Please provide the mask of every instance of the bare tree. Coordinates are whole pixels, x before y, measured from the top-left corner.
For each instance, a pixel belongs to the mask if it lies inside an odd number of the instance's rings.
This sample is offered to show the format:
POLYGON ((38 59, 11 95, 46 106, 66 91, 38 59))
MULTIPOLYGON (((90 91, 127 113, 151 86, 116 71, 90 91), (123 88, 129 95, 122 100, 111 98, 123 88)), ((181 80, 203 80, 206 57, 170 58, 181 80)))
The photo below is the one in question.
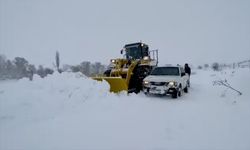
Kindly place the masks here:
POLYGON ((200 65, 196 68, 200 70, 202 69, 202 66, 200 65))
POLYGON ((17 79, 19 79, 23 77, 28 77, 28 67, 29 63, 28 62, 25 58, 19 57, 15 57, 14 62, 16 68, 15 69, 15 75, 17 79))
POLYGON ((230 85, 227 81, 228 80, 216 80, 218 81, 213 81, 213 85, 215 85, 224 86, 236 92, 240 95, 242 95, 242 92, 238 91, 240 90, 237 90, 230 85))
POLYGON ((5 78, 6 68, 6 63, 7 65, 6 61, 6 57, 4 55, 0 55, 0 79, 4 79, 5 78))
POLYGON ((62 72, 59 67, 60 67, 60 56, 58 51, 56 51, 56 58, 55 56, 56 62, 56 68, 59 73, 61 73, 62 72))
POLYGON ((216 62, 212 64, 212 69, 215 71, 219 71, 219 63, 216 62))
POLYGON ((91 69, 90 71, 91 67, 90 69, 91 63, 88 61, 83 61, 80 65, 80 71, 87 76, 89 76, 91 73, 91 69))
POLYGON ((204 64, 204 68, 206 69, 209 68, 209 64, 204 64))

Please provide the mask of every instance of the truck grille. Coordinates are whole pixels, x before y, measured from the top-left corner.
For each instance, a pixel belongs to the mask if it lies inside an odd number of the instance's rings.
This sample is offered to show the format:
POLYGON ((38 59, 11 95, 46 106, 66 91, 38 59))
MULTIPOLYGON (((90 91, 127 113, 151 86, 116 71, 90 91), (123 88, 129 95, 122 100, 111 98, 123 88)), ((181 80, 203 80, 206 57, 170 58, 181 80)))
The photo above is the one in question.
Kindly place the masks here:
POLYGON ((160 86, 166 85, 167 82, 151 82, 150 81, 151 85, 160 86))

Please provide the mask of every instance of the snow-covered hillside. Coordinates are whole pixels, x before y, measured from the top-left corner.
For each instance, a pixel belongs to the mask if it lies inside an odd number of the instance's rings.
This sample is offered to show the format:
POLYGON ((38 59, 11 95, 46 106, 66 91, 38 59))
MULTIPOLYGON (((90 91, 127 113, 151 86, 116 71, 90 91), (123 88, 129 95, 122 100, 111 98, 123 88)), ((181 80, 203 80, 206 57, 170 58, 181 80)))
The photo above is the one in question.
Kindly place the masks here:
POLYGON ((88 149, 143 149, 149 150, 153 149, 158 150, 168 149, 175 150, 217 150, 250 150, 250 68, 245 69, 229 70, 218 72, 200 70, 191 76, 191 87, 188 93, 177 99, 173 99, 169 96, 164 97, 152 96, 148 97, 141 93, 137 95, 133 94, 127 95, 126 93, 114 94, 108 92, 109 85, 105 82, 101 83, 90 79, 79 74, 64 73, 51 75, 43 79, 36 77, 31 81, 24 79, 17 81, 0 81, 0 150, 7 150, 19 149, 28 150, 71 150, 79 149, 83 150, 88 149), (222 86, 213 86, 213 80, 226 79, 233 86, 244 94, 240 96, 235 92, 222 86))

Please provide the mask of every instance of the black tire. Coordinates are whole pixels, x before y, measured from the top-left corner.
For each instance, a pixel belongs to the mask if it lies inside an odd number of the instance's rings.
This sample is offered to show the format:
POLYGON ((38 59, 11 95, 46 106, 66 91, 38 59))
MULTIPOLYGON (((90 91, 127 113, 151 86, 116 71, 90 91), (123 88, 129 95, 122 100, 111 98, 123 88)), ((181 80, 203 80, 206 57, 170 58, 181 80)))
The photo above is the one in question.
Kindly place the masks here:
POLYGON ((188 87, 185 87, 184 90, 185 93, 188 93, 188 87))
POLYGON ((105 76, 109 77, 111 72, 111 69, 109 69, 105 71, 104 74, 105 76))
POLYGON ((178 96, 178 91, 174 91, 176 92, 172 93, 172 98, 176 99, 178 96))
POLYGON ((182 95, 182 89, 183 91, 182 86, 181 84, 178 89, 178 96, 181 97, 182 95))
POLYGON ((179 89, 176 89, 172 94, 172 98, 177 98, 179 95, 179 89))
POLYGON ((178 96, 181 97, 182 95, 182 91, 180 89, 178 92, 178 96))
POLYGON ((190 79, 188 79, 187 83, 187 87, 190 87, 190 79))

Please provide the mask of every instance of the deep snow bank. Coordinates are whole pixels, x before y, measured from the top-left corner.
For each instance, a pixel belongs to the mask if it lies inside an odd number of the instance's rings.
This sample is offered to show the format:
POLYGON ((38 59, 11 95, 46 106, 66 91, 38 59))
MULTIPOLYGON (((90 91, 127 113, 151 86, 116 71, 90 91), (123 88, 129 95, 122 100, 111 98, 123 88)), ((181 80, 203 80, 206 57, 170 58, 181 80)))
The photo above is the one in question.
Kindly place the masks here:
POLYGON ((124 93, 117 95, 108 92, 109 85, 104 82, 102 83, 89 79, 79 74, 66 73, 53 75, 43 79, 36 76, 32 82, 27 79, 23 79, 18 81, 4 82, 0 82, 0 149, 6 150, 11 149, 24 149, 28 150, 39 149, 45 150, 52 149, 141 149, 219 149, 232 150, 237 149, 242 150, 250 148, 249 140, 250 138, 250 106, 249 93, 250 69, 240 69, 238 70, 229 70, 221 72, 205 71, 197 71, 197 74, 191 77, 191 85, 190 92, 175 100, 170 97, 147 97, 142 94, 135 95, 135 94, 128 95, 124 93), (231 85, 241 91, 243 95, 239 96, 234 92, 224 87, 218 86, 213 86, 213 81, 220 79, 227 79, 231 85))
POLYGON ((53 118, 57 113, 61 113, 70 109, 83 102, 87 100, 103 98, 112 95, 108 92, 109 86, 106 82, 99 82, 90 79, 83 75, 79 73, 76 74, 72 73, 63 73, 61 74, 55 73, 43 79, 38 76, 34 76, 33 81, 30 81, 26 78, 17 81, 5 82, 7 81, 1 82, 0 91, 0 119, 5 121, 14 119, 18 119, 21 121, 34 120, 38 120, 44 118, 53 118))

